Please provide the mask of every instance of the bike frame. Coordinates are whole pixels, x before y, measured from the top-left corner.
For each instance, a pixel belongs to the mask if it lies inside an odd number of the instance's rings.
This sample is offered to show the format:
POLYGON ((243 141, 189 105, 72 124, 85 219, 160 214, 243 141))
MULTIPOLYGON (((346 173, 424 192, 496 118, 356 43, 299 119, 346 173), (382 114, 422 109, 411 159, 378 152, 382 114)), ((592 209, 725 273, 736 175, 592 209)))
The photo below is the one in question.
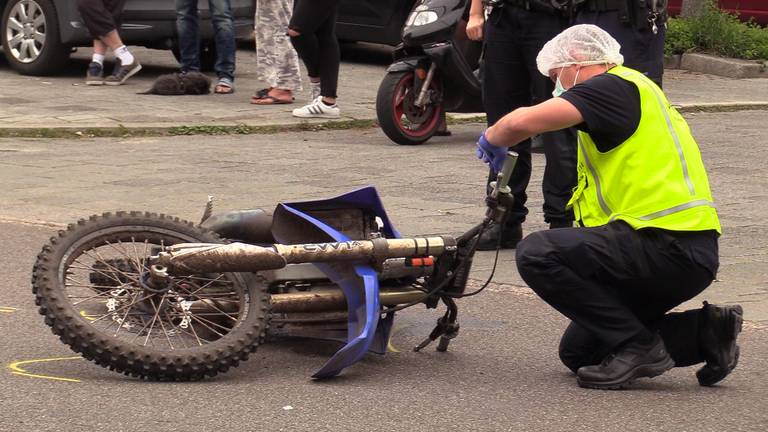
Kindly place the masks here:
MULTIPOLYGON (((457 333, 455 297, 461 297, 466 287, 477 237, 491 222, 502 223, 512 199, 507 185, 518 155, 511 150, 487 200, 488 208, 483 222, 458 237, 445 236, 401 238, 389 221, 374 188, 364 188, 331 200, 307 203, 279 204, 272 231, 279 243, 261 246, 243 243, 219 244, 184 243, 170 246, 151 259, 150 276, 147 280, 150 289, 167 284, 172 276, 213 272, 254 272, 281 269, 290 264, 313 263, 333 282, 340 286, 346 300, 348 316, 347 343, 312 377, 325 378, 335 376, 344 368, 358 361, 370 350, 383 353, 395 313, 382 308, 382 294, 379 289, 379 279, 389 260, 406 258, 434 259, 435 263, 427 291, 414 290, 396 293, 394 297, 399 301, 413 300, 408 306, 424 301, 434 307, 440 298, 450 309, 426 341, 419 348, 443 335, 438 350, 445 351, 448 343, 457 333), (344 203, 360 202, 361 197, 366 197, 366 206, 383 221, 382 233, 393 238, 353 239, 300 209, 323 207, 327 208, 344 203), (325 238, 333 241, 324 242, 298 243, 301 238, 325 238), (299 222, 286 229, 283 220, 292 218, 299 222)), ((339 299, 325 299, 337 303, 339 299)))

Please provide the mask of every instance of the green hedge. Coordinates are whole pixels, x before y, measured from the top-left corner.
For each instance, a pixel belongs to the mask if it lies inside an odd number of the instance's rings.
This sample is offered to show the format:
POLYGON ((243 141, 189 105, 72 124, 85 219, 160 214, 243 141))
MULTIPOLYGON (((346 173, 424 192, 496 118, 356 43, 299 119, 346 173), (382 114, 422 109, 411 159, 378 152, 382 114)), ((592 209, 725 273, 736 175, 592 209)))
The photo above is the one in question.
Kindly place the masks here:
POLYGON ((705 52, 727 57, 751 60, 763 60, 768 59, 768 30, 753 23, 746 23, 740 22, 737 16, 720 10, 715 1, 710 0, 700 14, 690 17, 669 19, 666 40, 665 53, 669 55, 693 51, 705 52))

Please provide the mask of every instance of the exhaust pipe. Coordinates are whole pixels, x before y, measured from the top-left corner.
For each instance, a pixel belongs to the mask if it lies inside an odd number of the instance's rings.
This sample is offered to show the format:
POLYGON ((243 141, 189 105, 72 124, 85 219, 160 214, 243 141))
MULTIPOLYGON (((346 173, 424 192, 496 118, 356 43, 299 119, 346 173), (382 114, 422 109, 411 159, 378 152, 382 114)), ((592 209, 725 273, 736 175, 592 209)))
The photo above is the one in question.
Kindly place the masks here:
MULTIPOLYGON (((338 312, 347 311, 346 297, 341 289, 325 289, 313 291, 279 294, 272 294, 270 300, 270 312, 275 313, 338 312)), ((380 291, 379 296, 380 304, 386 306, 393 306, 426 300, 426 293, 422 291, 413 289, 392 289, 380 291)), ((237 315, 240 307, 234 302, 216 302, 208 299, 193 301, 190 309, 192 313, 219 313, 237 315)))
POLYGON ((276 244, 266 247, 242 243, 220 244, 196 243, 183 243, 170 246, 153 259, 153 264, 159 264, 166 267, 171 275, 217 272, 252 272, 279 269, 289 264, 313 262, 359 262, 382 263, 389 258, 397 258, 439 256, 446 252, 456 250, 455 238, 447 237, 425 237, 421 238, 354 240, 343 242, 297 244, 293 245, 276 244))
MULTIPOLYGON (((346 297, 340 288, 314 291, 271 295, 270 304, 270 311, 274 313, 322 312, 345 311, 347 307, 346 297)), ((426 293, 422 291, 413 289, 383 290, 379 293, 380 304, 386 306, 395 306, 401 304, 423 301, 426 297, 426 293)))

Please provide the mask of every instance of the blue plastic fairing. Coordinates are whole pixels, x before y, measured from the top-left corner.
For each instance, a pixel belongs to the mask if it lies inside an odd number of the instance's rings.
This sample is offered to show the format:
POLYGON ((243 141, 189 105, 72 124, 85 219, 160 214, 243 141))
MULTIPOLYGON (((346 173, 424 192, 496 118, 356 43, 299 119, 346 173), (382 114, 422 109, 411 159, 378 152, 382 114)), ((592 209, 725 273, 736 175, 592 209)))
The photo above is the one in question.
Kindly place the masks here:
MULTIPOLYGON (((329 279, 341 287, 346 297, 348 309, 347 343, 321 368, 313 374, 313 378, 329 378, 337 375, 345 368, 360 360, 369 350, 384 354, 392 325, 393 315, 382 319, 380 314, 378 273, 368 265, 344 263, 317 263, 316 266, 327 275, 329 279)), ((340 196, 326 200, 300 202, 279 204, 275 212, 273 223, 273 234, 278 242, 285 244, 330 241, 348 241, 352 239, 320 220, 306 213, 315 210, 351 209, 360 209, 381 219, 383 226, 382 231, 386 238, 401 237, 389 220, 376 190, 372 187, 365 187, 340 196)))

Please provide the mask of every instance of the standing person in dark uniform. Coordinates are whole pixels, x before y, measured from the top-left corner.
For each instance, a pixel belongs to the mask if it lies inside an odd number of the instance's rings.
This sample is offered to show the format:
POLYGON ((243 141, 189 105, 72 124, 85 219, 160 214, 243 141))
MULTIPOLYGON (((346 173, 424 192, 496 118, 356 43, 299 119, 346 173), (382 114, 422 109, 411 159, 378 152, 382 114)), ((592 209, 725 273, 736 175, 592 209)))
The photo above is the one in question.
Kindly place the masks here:
POLYGON ((544 46, 537 59, 539 71, 555 83, 559 96, 529 108, 516 109, 484 132, 478 143, 477 154, 500 170, 507 148, 535 134, 570 127, 578 128, 578 184, 569 203, 580 227, 534 232, 521 241, 515 254, 519 274, 540 297, 572 321, 561 339, 559 352, 562 362, 576 374, 579 386, 602 389, 621 389, 637 378, 658 376, 674 366, 688 366, 706 362, 696 373, 700 386, 711 386, 722 380, 735 368, 740 354, 736 340, 744 319, 740 305, 717 306, 704 302, 704 308, 668 313, 673 308, 701 293, 714 280, 719 266, 718 241, 721 229, 700 150, 682 116, 673 108, 660 88, 644 74, 623 66, 618 42, 595 25, 579 25, 569 28, 544 46))
MULTIPOLYGON (((552 83, 536 71, 536 56, 543 45, 566 27, 567 21, 564 12, 552 6, 560 3, 547 0, 490 0, 491 11, 486 20, 482 0, 472 0, 467 35, 474 40, 483 39, 485 44, 485 64, 483 86, 483 101, 489 127, 494 124, 505 115, 515 109, 533 105, 550 98, 554 87, 552 83)), ((571 129, 546 133, 541 136, 546 157, 546 165, 543 183, 544 205, 544 218, 551 228, 572 226, 572 217, 565 208, 575 182, 575 133, 571 129)), ((516 147, 519 156, 517 166, 509 185, 515 198, 515 206, 511 209, 505 226, 493 225, 483 234, 478 245, 478 250, 492 250, 498 248, 514 248, 522 236, 522 225, 529 210, 525 206, 527 199, 526 189, 531 175, 531 145, 529 139, 516 147)), ((495 179, 495 173, 491 170, 490 176, 495 179)))
POLYGON ((667 0, 572 0, 576 7, 575 24, 591 24, 596 25, 604 30, 619 42, 626 66, 641 72, 650 78, 661 87, 664 68, 664 50, 667 14, 666 10, 667 0))

